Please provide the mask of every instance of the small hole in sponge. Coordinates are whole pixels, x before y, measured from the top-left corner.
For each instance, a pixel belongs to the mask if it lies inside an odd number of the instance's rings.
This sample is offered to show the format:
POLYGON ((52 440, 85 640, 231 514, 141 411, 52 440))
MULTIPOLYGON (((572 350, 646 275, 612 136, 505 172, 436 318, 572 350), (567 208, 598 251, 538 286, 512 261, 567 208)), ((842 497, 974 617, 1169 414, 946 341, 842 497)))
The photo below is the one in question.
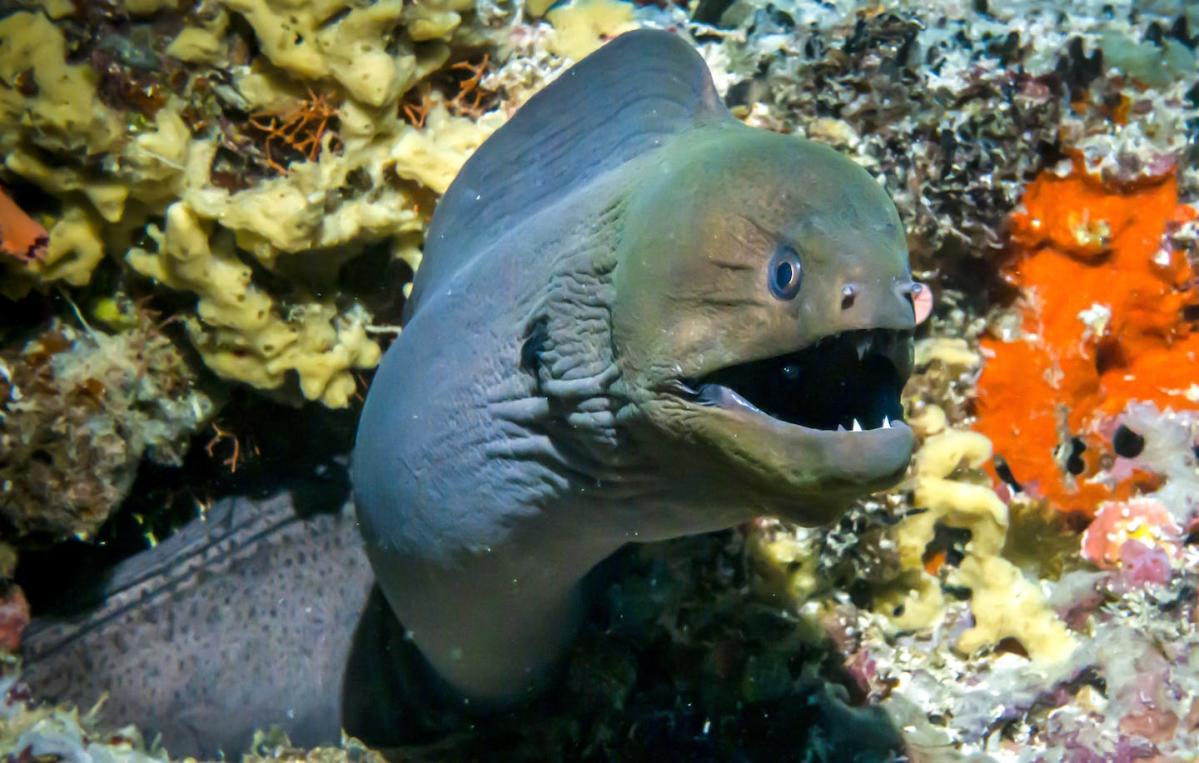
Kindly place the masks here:
POLYGON ((1066 462, 1066 467, 1070 474, 1077 476, 1082 474, 1086 469, 1086 464, 1082 457, 1087 448, 1085 443, 1081 438, 1073 437, 1070 444, 1071 450, 1066 462))
POLYGON ((1027 658, 1029 657, 1028 653, 1023 645, 1018 639, 1011 637, 1005 637, 999 641, 995 648, 995 653, 1012 653, 1027 658))
POLYGON ((1145 443, 1144 437, 1122 424, 1117 429, 1113 437, 1113 450, 1119 456, 1126 458, 1135 458, 1143 451, 1145 443))

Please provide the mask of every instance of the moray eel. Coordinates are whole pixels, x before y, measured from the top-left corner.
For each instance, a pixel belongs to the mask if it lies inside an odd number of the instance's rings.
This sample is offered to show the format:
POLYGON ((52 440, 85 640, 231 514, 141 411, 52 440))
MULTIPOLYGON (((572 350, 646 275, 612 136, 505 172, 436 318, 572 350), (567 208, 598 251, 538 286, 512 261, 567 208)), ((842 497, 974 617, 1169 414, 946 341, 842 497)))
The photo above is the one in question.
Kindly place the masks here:
POLYGON ((903 227, 888 195, 863 169, 828 147, 742 125, 722 105, 704 62, 687 43, 663 31, 635 31, 615 39, 534 97, 469 159, 436 210, 399 338, 386 353, 365 401, 351 467, 356 506, 372 569, 389 606, 445 691, 478 712, 508 707, 542 690, 572 640, 586 604, 580 583, 594 566, 623 546, 718 530, 766 513, 804 524, 827 523, 856 497, 895 484, 908 466, 914 435, 903 422, 899 395, 912 367, 913 291, 903 227))
POLYGON ((903 475, 914 443, 898 402, 912 362, 913 292, 902 226, 890 199, 865 171, 827 147, 743 126, 724 109, 701 59, 688 44, 664 32, 638 30, 614 40, 535 96, 469 160, 436 210, 399 339, 389 349, 366 397, 351 466, 358 528, 342 495, 311 516, 315 486, 302 481, 265 500, 231 498, 157 547, 125 562, 100 584, 101 602, 72 616, 40 616, 25 635, 26 677, 39 698, 90 706, 106 693, 105 721, 138 724, 176 755, 234 754, 247 748, 253 729, 278 725, 300 745, 336 743, 341 727, 376 744, 401 744, 471 713, 497 712, 536 694, 551 680, 585 610, 588 572, 622 546, 717 530, 765 513, 806 524, 828 522, 857 496, 891 485, 903 475))
MULTIPOLYGON (((222 752, 231 757, 247 749, 255 731, 278 725, 301 747, 339 742, 343 680, 357 626, 373 580, 346 494, 316 479, 291 481, 269 498, 230 497, 214 503, 203 519, 196 519, 155 547, 130 558, 78 591, 54 613, 41 613, 23 635, 23 677, 40 701, 70 702, 85 712, 99 703, 103 725, 111 729, 135 722, 149 741, 159 737, 171 755, 215 759, 222 752), (319 505, 322 513, 310 513, 306 504, 319 505)), ((51 743, 45 734, 34 754, 80 758, 64 739, 51 743)))

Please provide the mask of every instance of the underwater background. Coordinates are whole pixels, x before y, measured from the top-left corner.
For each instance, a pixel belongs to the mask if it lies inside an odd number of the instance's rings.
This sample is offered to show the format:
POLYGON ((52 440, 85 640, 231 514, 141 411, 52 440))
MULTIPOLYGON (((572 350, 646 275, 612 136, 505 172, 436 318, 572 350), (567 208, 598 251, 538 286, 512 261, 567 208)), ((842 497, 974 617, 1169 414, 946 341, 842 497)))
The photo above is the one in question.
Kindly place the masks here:
MULTIPOLYGON (((112 709, 47 704, 21 682, 28 630, 91 608, 113 568, 234 497, 262 500, 298 479, 318 483, 303 511, 333 511, 348 495, 345 464, 370 373, 394 336, 432 212, 464 160, 528 98, 610 37, 638 27, 668 29, 697 46, 729 108, 747 124, 828 144, 857 161, 889 191, 906 226, 914 273, 936 296, 931 318, 921 326, 904 406, 920 444, 905 482, 826 527, 802 528, 764 518, 729 532, 632 549, 623 556, 552 700, 398 755, 401 759, 518 759, 1199 761, 1199 89, 1199 5, 1186 2, 903 2, 352 0, 8 0, 0 3, 0 644, 0 754, 15 762, 166 760, 170 751, 112 709)), ((367 759, 380 755, 348 737, 340 747, 306 750, 265 728, 250 757, 322 760, 367 759)))

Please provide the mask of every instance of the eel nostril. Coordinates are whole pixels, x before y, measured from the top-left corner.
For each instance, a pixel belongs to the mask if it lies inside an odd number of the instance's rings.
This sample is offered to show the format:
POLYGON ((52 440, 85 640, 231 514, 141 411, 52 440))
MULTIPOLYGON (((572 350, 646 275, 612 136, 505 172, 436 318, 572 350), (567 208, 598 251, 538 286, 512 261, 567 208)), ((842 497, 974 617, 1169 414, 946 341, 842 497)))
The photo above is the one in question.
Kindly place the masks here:
POLYGON ((841 290, 841 309, 845 310, 852 307, 856 298, 858 290, 856 285, 852 284, 845 284, 841 290))
POLYGON ((901 287, 901 293, 912 305, 916 323, 920 324, 929 317, 933 309, 933 292, 927 285, 917 281, 911 281, 901 287))

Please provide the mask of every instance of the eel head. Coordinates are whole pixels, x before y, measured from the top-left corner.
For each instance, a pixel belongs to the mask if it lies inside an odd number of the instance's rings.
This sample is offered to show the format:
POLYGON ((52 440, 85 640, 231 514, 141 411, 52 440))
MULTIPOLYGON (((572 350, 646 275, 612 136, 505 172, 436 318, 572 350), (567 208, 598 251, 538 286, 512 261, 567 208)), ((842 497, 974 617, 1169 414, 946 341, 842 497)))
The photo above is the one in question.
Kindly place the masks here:
POLYGON ((753 513, 770 513, 803 523, 827 522, 855 497, 895 484, 906 471, 914 439, 904 421, 899 395, 912 369, 915 285, 911 278, 902 226, 890 198, 866 172, 832 150, 797 139, 733 126, 703 132, 665 155, 631 201, 617 283, 613 333, 632 402, 626 420, 655 443, 653 449, 698 498, 737 502, 753 513))

